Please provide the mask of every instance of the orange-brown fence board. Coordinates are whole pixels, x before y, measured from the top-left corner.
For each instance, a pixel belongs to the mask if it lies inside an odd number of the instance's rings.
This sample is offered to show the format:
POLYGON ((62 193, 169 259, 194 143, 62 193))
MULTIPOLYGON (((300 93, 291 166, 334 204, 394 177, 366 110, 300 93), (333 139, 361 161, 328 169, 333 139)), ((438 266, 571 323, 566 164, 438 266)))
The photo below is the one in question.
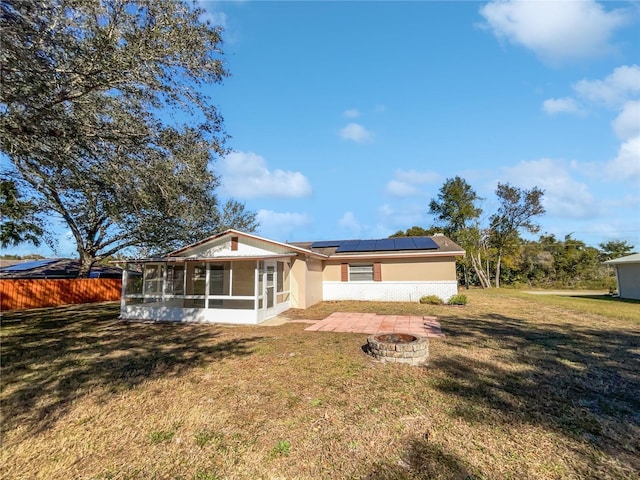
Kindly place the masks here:
POLYGON ((8 310, 50 307, 71 304, 90 303, 106 301, 114 301, 120 299, 122 283, 122 279, 99 279, 0 279, 0 309, 4 311, 8 310))

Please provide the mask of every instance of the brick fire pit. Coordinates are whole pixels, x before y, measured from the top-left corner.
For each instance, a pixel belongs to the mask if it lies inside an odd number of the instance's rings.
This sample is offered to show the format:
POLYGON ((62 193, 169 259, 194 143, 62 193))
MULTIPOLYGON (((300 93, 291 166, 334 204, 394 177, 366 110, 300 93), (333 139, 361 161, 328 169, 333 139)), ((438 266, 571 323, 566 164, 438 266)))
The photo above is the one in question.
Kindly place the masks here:
POLYGON ((367 339, 367 346, 368 353, 378 360, 385 362, 407 363, 413 365, 423 365, 427 363, 429 352, 428 348, 429 344, 427 338, 401 333, 384 334, 370 335, 367 339))

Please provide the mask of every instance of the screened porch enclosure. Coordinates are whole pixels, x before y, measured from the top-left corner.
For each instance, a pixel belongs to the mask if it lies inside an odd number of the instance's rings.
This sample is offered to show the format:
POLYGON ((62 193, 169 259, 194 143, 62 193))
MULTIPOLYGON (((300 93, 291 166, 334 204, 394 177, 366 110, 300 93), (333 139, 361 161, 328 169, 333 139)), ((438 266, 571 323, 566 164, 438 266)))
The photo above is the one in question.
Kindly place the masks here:
POLYGON ((122 317, 130 319, 159 320, 256 324, 290 308, 290 264, 288 259, 219 261, 215 260, 193 260, 175 261, 128 263, 127 269, 140 272, 139 276, 123 275, 122 317))

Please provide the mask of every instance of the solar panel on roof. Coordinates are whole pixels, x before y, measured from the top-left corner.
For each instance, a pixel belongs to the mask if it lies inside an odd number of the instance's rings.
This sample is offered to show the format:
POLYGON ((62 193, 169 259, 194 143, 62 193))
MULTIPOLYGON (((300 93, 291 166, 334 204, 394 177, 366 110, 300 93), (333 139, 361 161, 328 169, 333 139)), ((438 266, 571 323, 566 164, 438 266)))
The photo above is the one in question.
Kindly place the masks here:
POLYGON ((363 240, 358 243, 357 247, 358 251, 371 251, 375 250, 376 246, 376 240, 363 240))
POLYGON ((410 250, 415 249, 415 243, 413 242, 413 238, 409 237, 402 237, 400 238, 396 238, 395 241, 395 246, 394 250, 410 250))
POLYGON ((387 251, 394 250, 395 246, 395 243, 393 238, 389 238, 385 239, 380 239, 376 241, 376 250, 381 251, 387 251))
POLYGON ((430 238, 426 237, 400 237, 398 238, 392 238, 373 240, 359 240, 342 241, 336 250, 336 253, 357 252, 384 251, 419 250, 429 250, 438 249, 438 245, 430 238))
POLYGON ((342 241, 336 250, 336 253, 345 252, 353 252, 358 251, 357 249, 360 242, 360 240, 349 240, 345 241, 342 241))
POLYGON ((7 267, 1 268, 0 271, 6 272, 9 271, 17 272, 18 271, 24 271, 34 269, 57 261, 60 259, 46 259, 42 260, 37 260, 15 264, 7 267))
POLYGON ((314 242, 311 244, 311 248, 325 248, 336 247, 340 246, 340 245, 342 241, 337 240, 339 241, 320 241, 314 242))
POLYGON ((414 237, 414 241, 418 249, 438 249, 438 245, 436 243, 432 238, 426 237, 414 237))

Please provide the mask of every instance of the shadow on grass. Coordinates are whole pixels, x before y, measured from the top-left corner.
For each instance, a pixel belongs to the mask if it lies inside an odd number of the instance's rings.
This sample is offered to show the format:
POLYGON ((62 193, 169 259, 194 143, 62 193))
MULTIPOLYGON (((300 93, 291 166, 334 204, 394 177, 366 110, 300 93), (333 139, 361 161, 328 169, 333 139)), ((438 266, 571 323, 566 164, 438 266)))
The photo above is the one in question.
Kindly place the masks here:
POLYGON ((439 480, 471 480, 478 478, 471 474, 461 459, 454 455, 446 452, 441 446, 431 443, 423 439, 410 439, 407 443, 407 448, 399 462, 395 463, 380 463, 376 465, 362 478, 368 480, 416 480, 420 479, 439 480))
POLYGON ((609 454, 637 472, 640 466, 640 330, 634 325, 612 329, 594 324, 566 321, 560 318, 536 323, 527 320, 493 314, 466 318, 439 318, 447 336, 444 341, 467 350, 489 349, 490 362, 462 353, 451 357, 431 358, 430 367, 436 374, 432 380, 435 388, 460 398, 461 402, 452 414, 471 422, 522 424, 538 425, 609 454))
POLYGON ((209 325, 191 325, 175 323, 146 323, 126 322, 118 319, 119 304, 98 304, 4 313, 2 321, 2 393, 0 405, 3 417, 2 432, 7 431, 19 425, 25 425, 31 434, 45 429, 68 409, 73 400, 96 388, 106 388, 107 393, 131 389, 145 380, 168 375, 178 375, 186 370, 228 357, 250 355, 252 346, 260 337, 235 339, 223 337, 220 327, 209 325))
POLYGON ((625 303, 636 304, 640 305, 640 300, 631 299, 623 298, 615 296, 603 294, 604 295, 570 295, 569 298, 575 298, 597 300, 615 303, 625 303))

